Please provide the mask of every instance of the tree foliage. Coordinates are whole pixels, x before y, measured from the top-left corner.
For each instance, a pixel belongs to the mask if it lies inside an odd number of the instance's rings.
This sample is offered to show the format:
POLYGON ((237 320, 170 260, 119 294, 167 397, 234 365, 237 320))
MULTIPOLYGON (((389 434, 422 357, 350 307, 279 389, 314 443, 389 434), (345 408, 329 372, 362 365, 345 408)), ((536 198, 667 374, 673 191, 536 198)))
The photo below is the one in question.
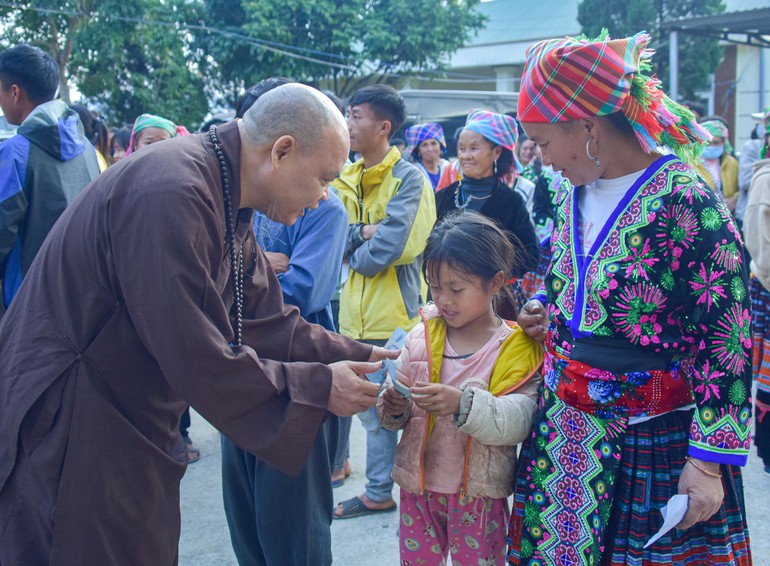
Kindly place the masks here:
POLYGON ((114 123, 131 123, 139 113, 148 112, 167 117, 179 123, 194 125, 199 123, 208 110, 202 79, 188 61, 185 40, 188 36, 181 22, 194 16, 195 5, 178 2, 176 6, 157 0, 38 0, 0 9, 3 25, 2 42, 7 45, 25 42, 40 46, 52 54, 61 68, 61 96, 68 102, 70 87, 76 87, 87 99, 103 108, 103 114, 114 123))
POLYGON ((394 82, 401 76, 417 72, 443 68, 451 54, 468 40, 473 32, 483 25, 483 17, 474 10, 479 0, 284 0, 280 3, 249 0, 203 0, 202 22, 218 31, 194 30, 197 61, 210 77, 209 87, 224 96, 230 104, 243 88, 265 77, 281 75, 314 84, 328 80, 337 94, 344 97, 366 82, 394 82))
POLYGON ((317 85, 326 80, 338 94, 345 96, 366 82, 396 82, 399 78, 417 72, 442 69, 450 57, 483 23, 483 17, 475 11, 477 0, 145 0, 23 0, 10 6, 0 6, 0 43, 5 46, 25 42, 41 46, 52 54, 61 68, 61 96, 68 101, 71 88, 77 88, 89 102, 98 104, 107 118, 114 122, 129 122, 142 112, 152 112, 189 125, 197 124, 207 112, 209 99, 233 104, 244 87, 266 77, 280 75, 317 85))
MULTIPOLYGON (((656 50, 653 60, 653 68, 663 82, 664 88, 668 88, 669 56, 668 32, 661 31, 661 23, 685 17, 721 13, 726 9, 722 0, 582 0, 578 8, 578 19, 586 35, 590 37, 597 36, 603 27, 607 28, 611 37, 626 37, 644 30, 652 35, 653 41, 651 47, 656 50)), ((714 72, 721 61, 722 53, 717 40, 689 34, 679 34, 679 95, 693 100, 697 91, 707 87, 709 74, 714 72)))

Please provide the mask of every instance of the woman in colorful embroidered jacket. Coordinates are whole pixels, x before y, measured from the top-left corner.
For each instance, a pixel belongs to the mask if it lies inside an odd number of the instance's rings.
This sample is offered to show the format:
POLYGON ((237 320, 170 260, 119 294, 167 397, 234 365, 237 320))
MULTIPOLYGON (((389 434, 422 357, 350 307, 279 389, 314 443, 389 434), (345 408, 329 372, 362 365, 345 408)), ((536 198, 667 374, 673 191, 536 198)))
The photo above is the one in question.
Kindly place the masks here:
POLYGON ((441 157, 447 150, 443 128, 438 123, 424 123, 412 126, 406 129, 407 148, 411 156, 411 161, 425 176, 430 182, 435 192, 444 168, 450 163, 441 157))
POLYGON ((748 459, 751 407, 750 308, 741 237, 722 199, 703 183, 687 163, 694 162, 709 138, 690 112, 664 95, 657 79, 648 77, 650 37, 645 33, 612 41, 605 34, 596 40, 566 39, 541 41, 528 49, 517 113, 525 132, 541 147, 544 164, 551 164, 576 186, 559 204, 554 230, 553 259, 539 300, 528 303, 518 321, 530 335, 545 340, 544 389, 533 432, 520 457, 515 505, 509 536, 509 564, 751 564, 749 539, 744 510, 740 469, 748 459), (662 525, 661 508, 677 493, 689 495, 689 506, 683 521, 649 547, 643 547, 662 525))

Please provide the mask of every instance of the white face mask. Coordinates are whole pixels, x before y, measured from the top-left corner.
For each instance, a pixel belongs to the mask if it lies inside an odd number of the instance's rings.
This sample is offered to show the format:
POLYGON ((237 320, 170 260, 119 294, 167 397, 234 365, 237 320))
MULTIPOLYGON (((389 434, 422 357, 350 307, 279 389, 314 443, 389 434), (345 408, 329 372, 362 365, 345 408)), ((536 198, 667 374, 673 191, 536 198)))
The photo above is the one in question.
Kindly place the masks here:
POLYGON ((716 159, 720 158, 723 154, 724 150, 724 146, 707 146, 703 151, 701 155, 702 159, 716 159))
POLYGON ((761 140, 762 139, 763 139, 765 134, 764 130, 765 130, 764 126, 762 123, 758 123, 755 129, 756 137, 756 138, 761 140))

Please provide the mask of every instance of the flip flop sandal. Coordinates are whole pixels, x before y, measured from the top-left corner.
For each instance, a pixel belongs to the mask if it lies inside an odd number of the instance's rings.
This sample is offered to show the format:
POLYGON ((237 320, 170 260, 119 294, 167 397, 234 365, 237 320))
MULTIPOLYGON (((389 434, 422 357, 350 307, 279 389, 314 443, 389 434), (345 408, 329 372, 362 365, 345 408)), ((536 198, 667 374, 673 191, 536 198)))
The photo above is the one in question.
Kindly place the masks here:
POLYGON ((349 473, 345 473, 343 478, 332 480, 331 484, 333 489, 334 488, 341 487, 345 482, 351 475, 350 471, 349 473))
POLYGON ((183 438, 185 444, 187 457, 187 463, 190 464, 196 462, 200 459, 200 451, 198 447, 194 444, 190 438, 183 438))
POLYGON ((339 503, 338 506, 342 506, 342 512, 340 515, 334 514, 334 519, 346 519, 369 515, 386 513, 395 511, 398 508, 396 504, 390 507, 383 509, 374 509, 368 508, 358 496, 339 503))

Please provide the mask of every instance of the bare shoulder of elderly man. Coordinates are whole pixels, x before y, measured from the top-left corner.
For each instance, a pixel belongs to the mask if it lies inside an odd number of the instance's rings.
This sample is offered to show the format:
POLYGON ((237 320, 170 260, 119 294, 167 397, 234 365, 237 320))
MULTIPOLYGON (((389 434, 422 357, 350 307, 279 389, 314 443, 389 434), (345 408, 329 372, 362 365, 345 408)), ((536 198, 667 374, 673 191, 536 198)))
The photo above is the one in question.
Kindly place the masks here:
POLYGON ((358 376, 378 365, 365 362, 381 357, 381 352, 302 321, 296 308, 284 306, 280 286, 251 230, 254 207, 288 224, 326 195, 327 185, 342 168, 349 148, 344 121, 324 96, 299 85, 287 85, 265 95, 242 122, 224 124, 216 134, 170 139, 132 155, 95 180, 55 226, 0 325, 0 564, 176 564, 179 532, 179 484, 187 463, 178 428, 180 415, 188 403, 241 447, 287 473, 298 473, 327 410, 347 416, 374 404, 378 387, 358 376), (273 135, 262 126, 270 115, 290 116, 282 134, 273 135), (242 254, 242 285, 233 285, 239 271, 231 266, 230 246, 242 254), (235 347, 239 316, 234 294, 241 295, 242 345, 235 347), (225 207, 223 177, 230 193, 231 209, 225 207))

